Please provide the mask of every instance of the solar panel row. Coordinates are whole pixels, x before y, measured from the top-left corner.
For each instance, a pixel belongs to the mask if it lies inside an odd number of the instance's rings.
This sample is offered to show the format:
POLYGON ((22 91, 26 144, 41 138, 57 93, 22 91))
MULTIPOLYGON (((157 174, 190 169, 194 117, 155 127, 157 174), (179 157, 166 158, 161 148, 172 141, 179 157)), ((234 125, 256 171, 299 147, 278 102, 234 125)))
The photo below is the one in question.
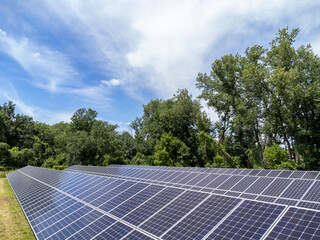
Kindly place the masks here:
MULTIPOLYGON (((208 192, 249 199, 254 199, 269 202, 284 203, 295 206, 301 201, 313 203, 320 202, 320 180, 315 178, 320 174, 317 172, 308 172, 290 171, 286 170, 282 171, 278 170, 273 171, 269 170, 229 169, 210 169, 211 172, 206 169, 178 168, 176 172, 172 170, 172 167, 161 167, 158 170, 154 167, 147 167, 122 165, 112 165, 108 167, 80 166, 75 165, 66 170, 73 171, 97 174, 128 180, 134 180, 152 184, 159 184, 165 186, 171 186, 186 189, 208 192), (168 176, 160 180, 159 176, 168 176), (218 172, 224 172, 220 175, 218 172), (169 170, 161 170, 162 169, 171 169, 169 170), (202 173, 205 169, 206 173, 202 173), (295 176, 292 178, 288 177, 295 176)), ((318 206, 314 204, 316 210, 318 206)))
MULTIPOLYGON (((56 171, 29 166, 9 174, 8 179, 22 207, 35 234, 38 239, 192 239, 231 239, 259 239, 263 238, 272 239, 278 239, 284 236, 293 237, 299 236, 305 239, 315 239, 320 236, 320 230, 319 211, 305 208, 316 208, 309 204, 316 204, 318 193, 308 193, 319 182, 315 180, 297 180, 286 178, 264 177, 257 177, 263 170, 253 171, 245 171, 256 175, 250 175, 230 174, 244 172, 239 169, 218 169, 216 173, 207 173, 207 168, 195 171, 184 168, 173 177, 174 169, 161 171, 154 167, 149 168, 145 167, 138 168, 138 173, 135 168, 114 166, 105 168, 97 168, 100 172, 110 168, 106 176, 102 176, 68 171, 56 171), (210 188, 193 189, 200 183, 215 186, 210 192, 202 191, 210 188), (283 200, 283 203, 269 203, 262 198, 274 198, 274 201, 283 200), (288 199, 282 199, 277 196, 285 193, 289 195, 288 199), (227 196, 226 193, 240 194, 240 196, 227 196), (159 182, 151 181, 148 177, 155 179, 163 179, 159 182), (250 197, 261 198, 261 201, 250 200, 250 197), (293 203, 304 205, 300 207, 292 207, 293 203), (258 194, 267 191, 268 196, 258 194), (220 171, 230 173, 226 174, 219 174, 220 171), (170 182, 164 182, 169 176, 170 182), (279 187, 272 185, 274 181, 279 187), (251 193, 246 191, 252 187, 251 193), (297 190, 294 194, 290 194, 293 190, 297 190), (294 183, 296 187, 289 188, 294 183), (232 192, 232 187, 238 190, 232 192), (242 182, 246 186, 238 185, 242 182)), ((85 171, 88 167, 82 167, 80 171, 85 171)), ((279 176, 283 171, 278 171, 275 175, 279 176)), ((90 172, 94 167, 89 167, 90 172)))

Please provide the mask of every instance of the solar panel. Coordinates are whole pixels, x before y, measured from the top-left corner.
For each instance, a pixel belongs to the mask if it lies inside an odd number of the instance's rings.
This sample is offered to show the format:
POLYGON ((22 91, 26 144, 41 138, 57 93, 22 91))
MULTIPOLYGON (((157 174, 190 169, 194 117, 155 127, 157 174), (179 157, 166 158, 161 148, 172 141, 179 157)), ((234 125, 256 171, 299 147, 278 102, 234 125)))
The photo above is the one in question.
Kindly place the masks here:
POLYGON ((156 212, 153 216, 142 223, 142 224, 138 226, 156 236, 160 237, 165 231, 192 209, 208 196, 208 194, 190 191, 187 191, 181 195, 176 199, 160 211, 156 212))
POLYGON ((216 228, 209 235, 206 239, 258 239, 262 238, 262 237, 272 224, 278 217, 285 208, 284 206, 245 200, 241 205, 237 208, 216 228))
POLYGON ((312 211, 303 209, 293 208, 291 206, 288 210, 268 235, 265 239, 288 239, 288 236, 290 236, 290 239, 319 239, 320 233, 320 224, 319 226, 320 218, 320 212, 312 211))
POLYGON ((240 199, 227 197, 223 196, 210 196, 207 200, 200 205, 197 209, 188 215, 181 221, 177 224, 172 226, 172 228, 164 234, 162 236, 163 239, 201 239, 222 219, 241 201, 240 199))
POLYGON ((216 239, 220 238, 247 239, 258 239, 266 237, 272 239, 287 238, 299 236, 306 239, 318 236, 320 201, 318 172, 276 171, 269 170, 185 168, 112 165, 108 167, 97 167, 73 166, 65 171, 58 171, 28 166, 8 174, 8 179, 37 239, 216 239), (284 221, 294 225, 283 225, 284 221), (305 226, 302 232, 300 226, 305 226))

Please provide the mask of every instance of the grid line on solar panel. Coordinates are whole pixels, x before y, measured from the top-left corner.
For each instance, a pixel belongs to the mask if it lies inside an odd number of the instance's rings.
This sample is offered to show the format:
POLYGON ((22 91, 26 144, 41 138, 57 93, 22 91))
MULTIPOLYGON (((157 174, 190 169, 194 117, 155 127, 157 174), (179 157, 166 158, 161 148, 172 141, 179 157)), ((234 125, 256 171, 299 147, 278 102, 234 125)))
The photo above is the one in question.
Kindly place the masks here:
POLYGON ((284 190, 282 194, 279 196, 285 198, 300 199, 306 191, 307 187, 313 183, 313 181, 309 180, 305 180, 295 179, 289 187, 288 185, 288 188, 284 190))
POLYGON ((153 214, 147 219, 138 225, 139 227, 152 234, 159 237, 173 224, 174 224, 186 214, 190 212, 194 208, 199 204, 197 203, 202 201, 210 196, 208 194, 191 191, 186 191, 181 195, 168 204, 163 208, 153 214))
POLYGON ((183 221, 178 222, 163 233, 161 237, 164 239, 200 239, 206 235, 210 230, 234 208, 241 200, 239 199, 221 196, 216 195, 212 195, 204 201, 196 208, 182 219, 183 221))
POLYGON ((65 206, 67 207, 61 206, 59 210, 60 211, 55 212, 55 210, 52 215, 50 215, 42 216, 46 214, 39 216, 41 219, 37 218, 37 219, 32 220, 33 224, 33 227, 40 227, 38 226, 43 225, 47 222, 51 221, 51 219, 54 219, 54 222, 57 222, 57 217, 61 219, 64 217, 66 217, 71 214, 72 214, 75 209, 80 209, 80 208, 85 206, 85 205, 76 201, 72 199, 74 202, 69 206, 65 206), (61 208, 62 207, 64 208, 61 208))
POLYGON ((259 239, 267 232, 270 227, 282 212, 284 211, 285 207, 281 205, 276 205, 267 203, 257 202, 249 200, 244 200, 242 204, 237 207, 230 215, 211 232, 206 239, 218 239, 224 238, 231 239, 229 238, 238 239, 259 239))
POLYGON ((311 210, 300 209, 292 207, 290 207, 287 211, 275 225, 271 230, 266 237, 266 239, 287 239, 290 235, 290 239, 319 239, 320 233, 320 212, 311 210))
POLYGON ((142 234, 142 233, 135 230, 132 230, 134 231, 128 233, 127 235, 120 239, 135 240, 150 240, 151 238, 147 236, 142 234))
POLYGON ((120 193, 101 205, 98 207, 101 209, 109 212, 120 205, 125 202, 138 193, 145 189, 148 185, 143 183, 137 183, 128 189, 120 193))
POLYGON ((242 178, 239 182, 240 183, 235 184, 230 190, 232 191, 243 192, 254 184, 259 178, 260 177, 250 176, 246 176, 242 178))
POLYGON ((153 197, 139 207, 130 212, 122 217, 123 220, 130 223, 134 225, 139 225, 143 223, 153 216, 156 213, 160 211, 180 196, 185 192, 184 190, 171 188, 166 188, 158 193, 153 197))
MULTIPOLYGON (((97 235, 106 229, 108 229, 113 226, 114 226, 115 223, 119 223, 110 218, 110 217, 104 215, 100 218, 80 229, 78 231, 68 238, 66 239, 71 239, 78 240, 82 239, 85 240, 90 239, 97 235)), ((131 229, 131 228, 125 225, 123 226, 125 226, 131 229)))
POLYGON ((311 186, 310 187, 306 193, 301 199, 309 201, 320 202, 320 181, 314 181, 313 185, 311 186))
MULTIPOLYGON (((197 174, 192 175, 195 176, 193 178, 197 177, 199 175, 197 174)), ((286 189, 282 191, 284 192, 283 193, 287 190, 286 189)), ((289 184, 288 186, 285 188, 289 188, 289 184)), ((190 176, 192 174, 187 175, 190 176)), ((281 171, 280 174, 281 176, 281 171)), ((248 174, 250 174, 249 172, 248 174)), ((281 199, 280 197, 279 199, 281 199)), ((225 170, 225 172, 226 172, 226 171, 225 170)), ((229 170, 229 172, 230 172, 230 171, 229 170)), ((180 181, 181 181, 181 180, 180 179, 180 181)), ((184 187, 185 187, 185 186, 184 185, 184 187)), ((73 191, 73 193, 74 193, 74 192, 73 191)), ((284 200, 285 200, 285 199, 284 198, 284 200)))
MULTIPOLYGON (((180 185, 175 185, 173 186, 178 187, 184 189, 189 189, 192 187, 180 185)), ((229 193, 231 194, 226 194, 228 195, 235 196, 240 195, 235 193, 229 193)), ((220 194, 224 194, 224 192, 217 192, 220 194)), ((283 199, 283 201, 287 200, 288 201, 291 199, 283 199)), ((193 189, 199 191, 201 190, 198 189, 193 189)), ((167 185, 171 185, 169 184, 164 184, 167 185)), ((205 189, 202 189, 203 192, 205 189)), ((213 191, 215 192, 218 190, 213 191)), ((152 184, 154 184, 153 182, 152 184)), ((158 182, 157 184, 159 184, 158 182)), ((252 184, 254 184, 253 182, 252 184)), ((266 195, 265 197, 267 197, 266 195)), ((280 173, 281 175, 281 172, 280 173)))
POLYGON ((91 238, 86 238, 89 239, 120 239, 127 234, 133 230, 133 229, 125 225, 118 222, 115 222, 110 226, 102 231, 91 238))
POLYGON ((154 197, 159 193, 165 189, 165 187, 151 185, 134 196, 121 204, 114 209, 109 212, 112 214, 120 218, 128 214, 145 202, 153 197, 154 197))
MULTIPOLYGON (((83 200, 77 199, 80 202, 93 209, 93 211, 99 212, 101 215, 101 213, 111 217, 112 218, 120 222, 122 222, 126 225, 130 226, 131 224, 120 219, 112 215, 93 206, 88 203, 81 201, 83 200)), ((50 231, 44 230, 40 235, 41 238, 45 236, 46 237, 50 236, 50 234, 52 235, 50 231)), ((22 172, 22 173, 31 178, 37 181, 40 181, 35 178, 27 174, 22 172)), ((60 192, 64 192, 58 189, 55 189, 55 187, 53 187, 45 183, 42 183, 46 185, 47 185, 52 188, 60 192)), ((134 228, 138 229, 136 226, 132 225, 134 228)), ((71 232, 69 230, 65 230, 69 233, 71 232)), ((76 200, 76 198, 70 195, 70 197, 75 198, 76 200)), ((70 229, 72 230, 71 234, 74 230, 74 229, 70 229)), ((66 194, 68 196, 69 194, 67 193, 63 193, 66 194)), ((144 231, 141 229, 138 230, 140 231, 144 231)))
POLYGON ((81 214, 79 213, 77 218, 69 221, 66 221, 66 224, 59 227, 55 225, 54 224, 48 232, 48 228, 38 234, 39 235, 45 239, 56 239, 58 238, 63 239, 67 239, 72 236, 79 231, 79 229, 89 225, 90 224, 91 224, 95 221, 104 216, 103 214, 99 212, 94 210, 90 210, 81 214), (61 233, 65 237, 61 238, 61 233))

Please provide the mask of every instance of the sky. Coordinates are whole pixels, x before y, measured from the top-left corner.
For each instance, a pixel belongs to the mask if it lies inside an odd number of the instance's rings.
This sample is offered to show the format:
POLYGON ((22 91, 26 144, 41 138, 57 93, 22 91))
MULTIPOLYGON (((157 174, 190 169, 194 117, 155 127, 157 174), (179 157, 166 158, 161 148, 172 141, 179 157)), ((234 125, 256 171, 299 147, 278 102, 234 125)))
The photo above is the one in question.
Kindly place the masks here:
MULTIPOLYGON (((11 0, 0 0, 0 105, 11 100, 15 103, 17 112, 31 116, 36 121, 54 124, 61 121, 68 122, 75 111, 80 108, 90 108, 98 111, 98 119, 119 125, 118 131, 128 130, 128 124, 143 114, 143 105, 156 98, 169 99, 180 89, 187 89, 195 99, 201 92, 195 87, 198 72, 209 73, 213 61, 227 54, 243 53, 247 47, 259 44, 267 48, 278 30, 286 27, 290 29, 299 28, 300 32, 295 42, 296 46, 311 44, 315 53, 320 55, 320 0, 277 0, 263 1, 255 0, 201 1, 177 0, 173 1, 165 0, 158 1, 148 0, 143 1, 109 0, 29 0, 25 1, 11 0)), ((218 116, 202 102, 205 112, 215 121, 218 116)))

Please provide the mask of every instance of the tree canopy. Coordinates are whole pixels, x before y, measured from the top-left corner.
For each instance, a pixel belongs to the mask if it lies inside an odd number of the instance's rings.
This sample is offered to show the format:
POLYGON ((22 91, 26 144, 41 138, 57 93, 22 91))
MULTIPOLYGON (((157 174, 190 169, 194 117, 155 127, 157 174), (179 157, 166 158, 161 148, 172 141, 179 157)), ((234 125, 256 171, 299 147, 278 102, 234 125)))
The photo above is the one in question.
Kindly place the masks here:
POLYGON ((97 119, 98 114, 94 109, 79 108, 71 118, 69 123, 62 122, 52 125, 36 122, 29 116, 16 113, 14 103, 10 102, 0 105, 0 165, 4 166, 21 167, 27 165, 33 165, 53 168, 59 166, 78 164, 91 165, 132 164, 207 167, 230 167, 320 170, 320 59, 313 51, 310 45, 304 45, 297 48, 293 45, 300 30, 284 28, 279 30, 268 48, 257 45, 247 48, 243 54, 229 54, 215 60, 212 64, 210 73, 200 73, 194 82, 201 93, 196 99, 185 89, 178 90, 170 99, 153 99, 143 106, 143 115, 135 119, 130 125, 132 133, 117 131, 118 126, 97 119), (218 122, 212 122, 202 108, 199 100, 205 100, 209 108, 213 109, 219 116, 218 122))

